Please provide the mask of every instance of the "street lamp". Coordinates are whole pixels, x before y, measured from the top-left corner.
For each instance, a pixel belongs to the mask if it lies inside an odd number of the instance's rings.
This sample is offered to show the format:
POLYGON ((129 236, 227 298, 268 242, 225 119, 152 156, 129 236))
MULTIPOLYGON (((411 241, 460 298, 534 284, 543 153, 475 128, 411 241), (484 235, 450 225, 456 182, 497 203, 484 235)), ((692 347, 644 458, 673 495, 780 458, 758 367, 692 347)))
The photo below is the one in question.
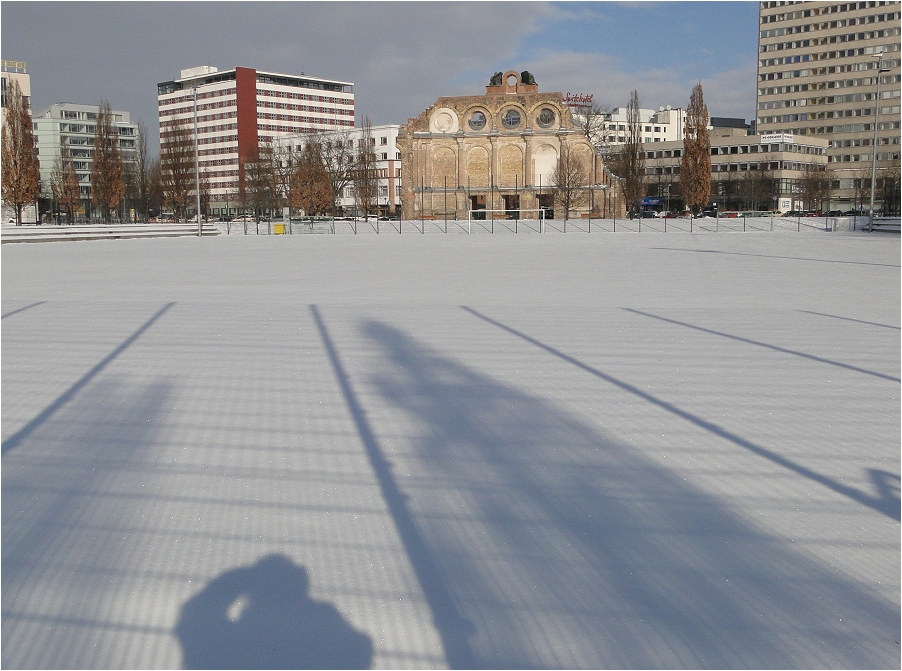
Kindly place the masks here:
POLYGON ((873 57, 878 58, 876 66, 877 72, 876 92, 874 125, 872 147, 872 157, 871 180, 869 221, 869 231, 872 230, 874 218, 874 203, 875 197, 876 175, 877 147, 878 137, 877 131, 879 123, 880 89, 881 74, 890 70, 889 66, 887 61, 883 60, 882 54, 877 54, 873 57))
POLYGON ((199 148, 198 150, 199 141, 197 119, 197 86, 193 86, 194 116, 195 171, 196 189, 196 214, 198 222, 198 236, 202 237, 202 227, 200 209, 200 192, 199 169, 199 148))

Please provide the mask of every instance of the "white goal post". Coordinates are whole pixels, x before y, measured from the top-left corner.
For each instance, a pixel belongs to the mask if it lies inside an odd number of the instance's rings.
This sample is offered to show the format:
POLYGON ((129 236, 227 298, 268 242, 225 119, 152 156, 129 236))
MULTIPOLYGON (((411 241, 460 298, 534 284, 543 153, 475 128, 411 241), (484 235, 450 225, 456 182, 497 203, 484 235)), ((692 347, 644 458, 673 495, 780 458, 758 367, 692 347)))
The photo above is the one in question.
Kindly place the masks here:
POLYGON ((546 208, 532 209, 514 208, 516 209, 472 209, 468 210, 467 229, 469 235, 471 227, 471 221, 497 220, 523 220, 528 221, 535 220, 539 221, 539 232, 543 232, 543 223, 545 219, 546 208), (473 216, 476 212, 480 216, 477 218, 473 216), (530 212, 536 216, 529 216, 530 212))

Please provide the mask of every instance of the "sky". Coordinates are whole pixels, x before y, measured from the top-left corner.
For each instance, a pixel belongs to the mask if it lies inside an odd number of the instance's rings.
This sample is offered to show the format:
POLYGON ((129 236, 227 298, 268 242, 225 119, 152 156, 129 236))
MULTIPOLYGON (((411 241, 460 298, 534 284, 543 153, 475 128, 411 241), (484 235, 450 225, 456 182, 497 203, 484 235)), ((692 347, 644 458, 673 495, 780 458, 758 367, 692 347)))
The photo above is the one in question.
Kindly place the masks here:
POLYGON ((182 69, 208 64, 224 70, 238 66, 354 82, 357 122, 367 115, 374 124, 405 123, 433 104, 439 96, 481 94, 494 71, 530 70, 541 90, 591 94, 602 106, 625 107, 634 88, 643 108, 686 107, 693 86, 700 81, 711 116, 755 118, 757 2, 365 2, 19 2, 4 0, 0 6, 3 59, 28 62, 34 110, 59 102, 98 104, 102 99, 148 124, 151 152, 157 148, 156 83, 178 78, 182 69))

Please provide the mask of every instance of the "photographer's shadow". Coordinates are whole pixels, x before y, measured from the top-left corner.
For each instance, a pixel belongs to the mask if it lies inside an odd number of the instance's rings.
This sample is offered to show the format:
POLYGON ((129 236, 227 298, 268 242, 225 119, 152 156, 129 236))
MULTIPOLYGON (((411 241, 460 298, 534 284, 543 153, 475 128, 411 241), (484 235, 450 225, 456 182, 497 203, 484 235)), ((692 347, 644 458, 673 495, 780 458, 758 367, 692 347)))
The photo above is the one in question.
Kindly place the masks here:
POLYGON ((356 669, 371 668, 373 646, 370 637, 353 629, 332 604, 312 600, 309 595, 309 581, 306 569, 293 563, 284 555, 272 554, 259 560, 256 564, 231 570, 216 578, 184 605, 175 631, 182 646, 184 668, 189 669, 315 669, 356 669))

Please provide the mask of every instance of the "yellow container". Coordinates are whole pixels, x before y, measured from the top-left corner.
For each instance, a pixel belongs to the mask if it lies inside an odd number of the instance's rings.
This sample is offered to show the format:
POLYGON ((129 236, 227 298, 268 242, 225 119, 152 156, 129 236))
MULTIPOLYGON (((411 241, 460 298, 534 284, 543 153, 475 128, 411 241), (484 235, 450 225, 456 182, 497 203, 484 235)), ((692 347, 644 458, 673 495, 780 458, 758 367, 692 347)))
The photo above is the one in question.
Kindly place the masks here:
POLYGON ((273 233, 276 235, 281 235, 285 234, 285 225, 283 224, 273 224, 273 233))

